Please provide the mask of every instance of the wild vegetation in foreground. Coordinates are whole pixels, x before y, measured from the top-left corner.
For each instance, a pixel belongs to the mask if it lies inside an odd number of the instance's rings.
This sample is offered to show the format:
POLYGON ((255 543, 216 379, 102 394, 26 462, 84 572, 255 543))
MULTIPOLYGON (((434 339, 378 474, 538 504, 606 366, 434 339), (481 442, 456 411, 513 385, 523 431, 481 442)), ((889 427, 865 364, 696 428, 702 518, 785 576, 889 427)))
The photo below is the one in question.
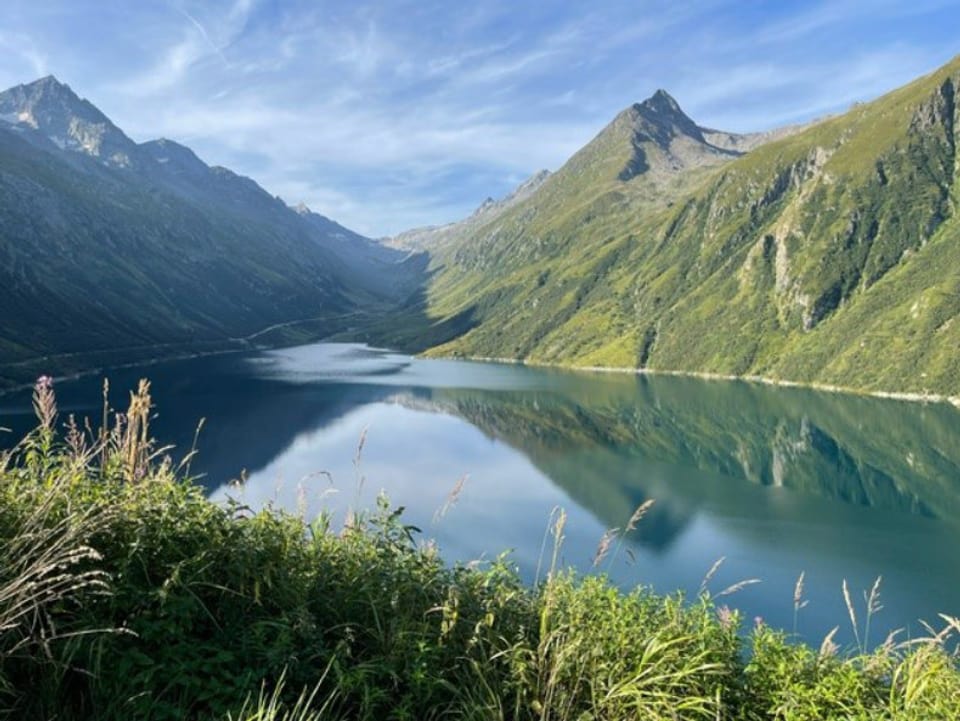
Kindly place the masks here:
MULTIPOLYGON (((132 395, 128 412, 104 418, 99 432, 66 418, 61 432, 50 382, 41 380, 34 395, 39 427, 0 460, 0 712, 13 719, 80 719, 477 719, 572 720, 659 719, 955 719, 960 717, 960 668, 953 647, 960 621, 947 616, 927 637, 900 643, 895 637, 869 652, 869 617, 849 605, 860 648, 840 651, 828 637, 819 650, 792 642, 788 634, 758 623, 745 632, 738 615, 706 591, 694 599, 615 589, 603 577, 577 577, 556 567, 565 519, 559 512, 550 524, 554 560, 545 559, 543 581, 527 587, 505 558, 483 566, 449 567, 384 500, 371 515, 354 515, 338 530, 326 516, 312 521, 273 508, 255 512, 237 503, 213 504, 190 479, 188 458, 177 466, 149 435, 151 402, 146 382, 132 395)), ((601 545, 600 554, 618 545, 612 534, 601 545)), ((804 604, 799 583, 796 610, 804 604)))

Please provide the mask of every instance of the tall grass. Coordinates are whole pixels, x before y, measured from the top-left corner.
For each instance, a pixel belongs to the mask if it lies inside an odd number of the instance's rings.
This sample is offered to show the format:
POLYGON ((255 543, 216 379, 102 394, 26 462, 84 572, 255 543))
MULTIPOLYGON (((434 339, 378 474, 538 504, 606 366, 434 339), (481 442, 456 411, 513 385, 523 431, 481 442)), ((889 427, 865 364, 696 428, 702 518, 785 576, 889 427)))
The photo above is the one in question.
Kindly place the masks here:
MULTIPOLYGON (((849 605, 861 646, 843 653, 827 637, 819 652, 764 624, 743 632, 739 616, 708 591, 709 575, 696 599, 656 594, 643 588, 621 593, 601 575, 580 577, 558 566, 567 516, 558 509, 544 538, 545 565, 533 586, 524 585, 506 556, 482 566, 448 566, 385 499, 338 528, 327 515, 314 520, 270 508, 256 512, 236 502, 213 504, 187 476, 188 461, 176 465, 150 435, 150 385, 141 383, 123 414, 104 412, 105 425, 97 429, 59 418, 50 382, 43 379, 36 391, 37 429, 0 460, 0 714, 23 719, 227 719, 231 721, 426 720, 614 721, 621 719, 960 719, 960 671, 952 648, 960 622, 945 615, 925 638, 888 642, 870 651, 868 622, 859 630, 854 605, 849 605)), ((620 552, 623 535, 611 530, 597 550, 597 567, 620 552)), ((879 606, 878 585, 865 599, 868 619, 879 606)), ((793 595, 796 613, 803 607, 801 578, 793 595)), ((638 508, 626 529, 640 523, 648 504, 638 508)), ((447 502, 456 503, 460 483, 447 502)))

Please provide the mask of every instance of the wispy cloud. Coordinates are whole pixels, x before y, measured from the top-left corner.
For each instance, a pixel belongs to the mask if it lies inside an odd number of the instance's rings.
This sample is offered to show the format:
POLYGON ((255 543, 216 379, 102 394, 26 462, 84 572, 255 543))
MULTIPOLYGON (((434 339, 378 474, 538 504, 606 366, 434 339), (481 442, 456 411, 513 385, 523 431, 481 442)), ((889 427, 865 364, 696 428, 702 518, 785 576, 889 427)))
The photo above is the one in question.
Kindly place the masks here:
POLYGON ((226 59, 221 50, 213 41, 204 26, 193 16, 183 8, 178 8, 178 10, 196 29, 202 39, 211 51, 219 57, 227 65, 226 59))
MULTIPOLYGON (((901 19, 922 16, 949 8, 956 9, 956 3, 952 0, 917 0, 907 3, 896 0, 878 0, 868 3, 858 0, 824 0, 811 4, 777 22, 767 25, 753 38, 755 42, 769 45, 793 42, 817 32, 832 29, 844 25, 854 28, 859 25, 864 31, 882 21, 891 22, 901 19)), ((869 38, 869 31, 863 34, 869 38)))
POLYGON ((469 213, 485 196, 506 194, 518 180, 543 167, 556 168, 621 109, 661 87, 669 88, 701 123, 736 130, 759 129, 841 109, 854 100, 872 97, 940 64, 956 52, 954 0, 798 2, 743 4, 725 0, 602 0, 589 6, 557 0, 491 0, 467 5, 436 0, 383 0, 373 3, 301 0, 166 0, 162 2, 113 4, 86 0, 5 0, 0 36, 0 80, 10 85, 53 71, 98 105, 135 139, 165 136, 189 143, 206 160, 249 175, 290 202, 305 201, 315 209, 373 236, 395 232, 412 225, 444 222, 469 213), (99 28, 96 37, 73 32, 79 24, 99 28))
POLYGON ((255 6, 254 0, 238 0, 228 7, 208 12, 209 17, 200 18, 186 6, 174 5, 167 17, 163 19, 155 33, 160 35, 159 59, 142 70, 122 79, 117 86, 117 92, 143 97, 155 96, 163 91, 177 88, 185 82, 188 74, 197 64, 206 59, 213 58, 219 61, 220 71, 229 72, 233 69, 224 51, 245 27, 247 19, 255 6))
MULTIPOLYGON (((0 52, 6 56, 6 63, 8 67, 8 74, 11 69, 9 61, 12 55, 14 68, 26 69, 26 71, 37 77, 47 75, 49 64, 47 56, 28 33, 7 32, 0 30, 0 52)), ((16 78, 17 82, 22 82, 25 78, 16 78)))

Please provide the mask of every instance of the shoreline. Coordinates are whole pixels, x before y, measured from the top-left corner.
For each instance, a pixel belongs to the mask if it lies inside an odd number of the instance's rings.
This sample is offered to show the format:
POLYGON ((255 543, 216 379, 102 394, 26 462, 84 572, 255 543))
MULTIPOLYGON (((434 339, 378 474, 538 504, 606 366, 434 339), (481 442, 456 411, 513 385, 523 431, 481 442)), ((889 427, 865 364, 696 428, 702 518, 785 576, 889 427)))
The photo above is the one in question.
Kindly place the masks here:
MULTIPOLYGON (((151 366, 161 363, 182 361, 206 357, 239 353, 257 350, 257 346, 249 348, 237 348, 206 351, 185 352, 167 356, 161 356, 135 361, 122 362, 117 364, 103 365, 86 369, 53 376, 55 382, 72 381, 109 371, 151 366)), ((0 398, 12 394, 33 388, 35 383, 25 383, 5 388, 0 388, 0 398)))
MULTIPOLYGON (((496 363, 588 373, 683 377, 705 380, 738 381, 775 387, 805 389, 838 394, 863 396, 917 403, 946 403, 960 410, 960 397, 937 393, 927 393, 888 391, 873 391, 826 383, 795 381, 758 375, 738 375, 709 372, 608 366, 580 366, 563 363, 485 356, 438 355, 434 356, 421 353, 408 353, 411 357, 427 359, 458 360, 487 363, 496 363)), ((145 367, 168 361, 172 362, 261 350, 295 347, 302 344, 287 345, 281 344, 254 345, 205 351, 190 351, 113 364, 106 364, 57 376, 55 380, 72 381, 109 370, 145 367)), ((32 388, 34 383, 24 383, 6 388, 0 388, 0 398, 32 388)), ((335 333, 308 342, 313 343, 331 342, 340 333, 335 333)), ((292 325, 307 322, 302 320, 283 325, 292 325)), ((230 339, 230 341, 249 341, 245 339, 230 339)), ((386 349, 395 352, 407 353, 394 349, 386 349)), ((263 330, 251 337, 262 335, 263 330)))
MULTIPOLYGON (((349 313, 337 316, 316 316, 277 323, 258 330, 246 336, 225 338, 207 341, 212 344, 224 344, 221 347, 209 350, 190 350, 188 345, 174 344, 159 344, 135 347, 56 354, 25 359, 6 364, 0 368, 40 364, 46 359, 94 357, 98 354, 120 353, 166 347, 171 349, 171 354, 147 357, 137 360, 122 361, 115 363, 98 363, 91 367, 54 376, 54 380, 75 380, 113 369, 126 369, 154 365, 162 362, 188 360, 198 358, 267 349, 273 349, 293 346, 282 343, 273 344, 269 343, 258 345, 251 343, 257 338, 274 331, 319 321, 342 320, 356 317, 358 313, 349 313), (234 344, 232 348, 225 344, 234 344)), ((0 388, 0 397, 34 388, 34 381, 0 388)), ((309 341, 313 343, 322 342, 337 335, 343 331, 336 331, 309 341)))
POLYGON ((450 355, 426 356, 421 354, 417 357, 451 360, 464 360, 478 362, 520 365, 536 368, 549 368, 579 372, 699 378, 705 380, 739 381, 776 387, 797 388, 840 394, 865 396, 891 400, 920 403, 946 403, 960 410, 960 396, 952 396, 944 394, 888 391, 873 391, 825 383, 794 381, 757 375, 737 375, 710 372, 602 366, 580 366, 562 363, 482 356, 456 356, 450 355))

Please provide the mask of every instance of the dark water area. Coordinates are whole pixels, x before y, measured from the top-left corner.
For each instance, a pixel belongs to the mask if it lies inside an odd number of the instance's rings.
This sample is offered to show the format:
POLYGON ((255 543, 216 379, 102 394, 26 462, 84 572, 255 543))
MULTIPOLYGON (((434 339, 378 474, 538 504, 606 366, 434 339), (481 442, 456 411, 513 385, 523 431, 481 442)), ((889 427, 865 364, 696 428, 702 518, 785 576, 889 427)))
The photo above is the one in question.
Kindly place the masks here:
MULTIPOLYGON (((269 503, 313 516, 324 510, 339 524, 351 506, 371 507, 381 489, 452 561, 494 557, 507 550, 529 580, 534 577, 551 511, 562 506, 568 515, 562 562, 587 572, 606 528, 623 527, 638 504, 654 498, 654 508, 599 567, 625 589, 639 584, 696 594, 708 569, 721 557, 726 559, 709 585, 714 594, 743 579, 761 580, 720 601, 789 631, 794 627, 793 589, 803 571, 808 605, 800 611, 797 631, 815 645, 835 625, 846 643, 853 640, 840 586, 846 580, 863 616, 863 592, 881 575, 881 612, 872 623, 877 643, 894 627, 922 634, 919 618, 935 621, 937 612, 960 615, 960 412, 949 405, 912 403, 739 382, 672 377, 580 373, 507 365, 418 359, 352 344, 319 344, 292 349, 186 360, 110 372, 112 402, 119 408, 140 377, 150 377, 157 411, 153 434, 178 457, 190 449, 199 420, 205 419, 193 468, 215 500, 233 496, 256 508, 269 503), (437 513, 460 478, 462 494, 443 516, 437 513), (354 457, 362 434, 365 438, 358 465, 354 457), (243 474, 247 481, 239 488, 229 483, 243 474)), ((56 384, 61 414, 100 419, 102 378, 90 377, 56 384)), ((32 425, 29 394, 0 396, 0 447, 7 446, 32 425)))

